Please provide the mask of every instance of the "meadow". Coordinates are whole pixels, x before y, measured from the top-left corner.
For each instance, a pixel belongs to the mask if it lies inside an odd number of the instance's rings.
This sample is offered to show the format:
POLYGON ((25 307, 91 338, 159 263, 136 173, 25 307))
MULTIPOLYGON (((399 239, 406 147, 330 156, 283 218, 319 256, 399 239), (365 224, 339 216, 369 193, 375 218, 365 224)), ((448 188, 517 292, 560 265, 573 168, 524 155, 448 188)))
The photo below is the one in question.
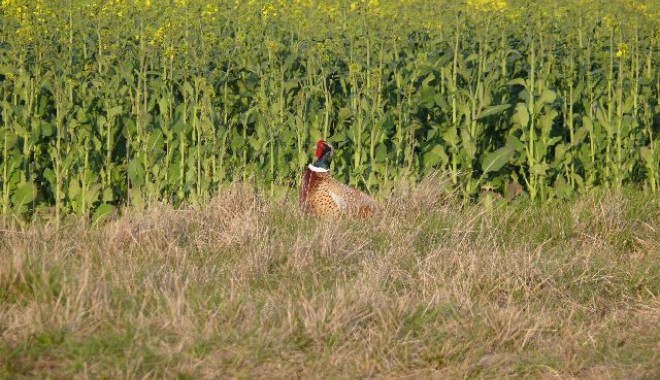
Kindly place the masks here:
POLYGON ((163 204, 125 215, 95 228, 79 217, 61 225, 38 223, 23 231, 4 227, 0 240, 0 378, 152 378, 156 379, 279 378, 519 378, 654 379, 660 375, 660 200, 648 194, 611 191, 581 195, 571 201, 530 205, 523 202, 504 206, 463 205, 462 196, 446 192, 453 186, 450 178, 430 177, 416 184, 397 183, 393 192, 379 203, 384 211, 372 220, 316 220, 296 211, 294 199, 275 200, 269 193, 255 193, 253 184, 235 183, 201 208, 177 208, 163 204))
POLYGON ((0 0, 0 378, 542 378, 651 379, 660 377, 660 161, 660 5, 657 1, 509 0, 208 1, 204 0, 0 0), (327 138, 337 149, 332 166, 333 176, 373 195, 380 209, 374 218, 324 220, 301 214, 296 197, 302 168, 311 160, 314 141, 327 138))

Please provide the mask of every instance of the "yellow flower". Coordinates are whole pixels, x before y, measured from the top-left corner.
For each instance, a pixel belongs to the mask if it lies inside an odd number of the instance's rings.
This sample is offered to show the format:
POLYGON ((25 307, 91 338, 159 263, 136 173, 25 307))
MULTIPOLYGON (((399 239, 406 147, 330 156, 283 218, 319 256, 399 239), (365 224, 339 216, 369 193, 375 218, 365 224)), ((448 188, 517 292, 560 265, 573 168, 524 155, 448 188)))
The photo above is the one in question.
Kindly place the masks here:
POLYGON ((168 28, 171 26, 169 22, 167 25, 164 25, 160 27, 154 33, 153 37, 149 43, 154 44, 162 42, 166 33, 168 28))
POLYGON ((616 57, 624 57, 627 55, 628 51, 628 45, 625 43, 619 43, 618 42, 617 47, 616 57))
POLYGON ((278 13, 275 7, 271 4, 266 4, 262 9, 262 15, 264 20, 267 20, 272 17, 277 17, 278 13))
POLYGON ((172 46, 168 46, 165 50, 164 55, 171 60, 173 60, 175 56, 175 50, 172 46))
POLYGON ((202 17, 211 17, 211 18, 216 14, 217 14, 219 10, 217 6, 211 4, 207 4, 201 14, 202 17))
POLYGON ((467 0, 467 6, 472 9, 478 11, 485 12, 496 11, 500 11, 509 6, 505 0, 467 0))
POLYGON ((333 19, 337 18, 340 14, 338 9, 336 6, 328 5, 324 3, 321 2, 318 6, 319 11, 323 14, 327 16, 328 18, 333 19))

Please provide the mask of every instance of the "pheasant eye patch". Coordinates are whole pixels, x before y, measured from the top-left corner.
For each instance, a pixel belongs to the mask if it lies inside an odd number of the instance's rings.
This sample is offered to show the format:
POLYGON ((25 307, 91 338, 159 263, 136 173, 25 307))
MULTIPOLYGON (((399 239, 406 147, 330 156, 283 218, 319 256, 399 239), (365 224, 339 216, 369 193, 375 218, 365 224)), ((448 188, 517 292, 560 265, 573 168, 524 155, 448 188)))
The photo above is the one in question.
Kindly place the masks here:
POLYGON ((323 153, 325 146, 327 146, 325 142, 323 140, 319 140, 316 144, 316 148, 315 155, 316 158, 319 159, 323 153))

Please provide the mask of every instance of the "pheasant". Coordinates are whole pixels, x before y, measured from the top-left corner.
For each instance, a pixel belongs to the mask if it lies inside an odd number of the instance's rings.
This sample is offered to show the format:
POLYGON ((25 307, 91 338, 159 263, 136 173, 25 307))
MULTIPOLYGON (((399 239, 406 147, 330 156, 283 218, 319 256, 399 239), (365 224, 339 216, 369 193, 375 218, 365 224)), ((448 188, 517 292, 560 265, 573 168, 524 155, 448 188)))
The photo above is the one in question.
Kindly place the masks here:
POLYGON ((300 205, 303 211, 320 216, 336 216, 343 213, 359 216, 367 216, 376 210, 376 203, 370 196, 332 178, 329 172, 329 168, 331 157, 334 152, 334 147, 320 139, 316 144, 315 156, 316 160, 305 168, 300 189, 300 205))

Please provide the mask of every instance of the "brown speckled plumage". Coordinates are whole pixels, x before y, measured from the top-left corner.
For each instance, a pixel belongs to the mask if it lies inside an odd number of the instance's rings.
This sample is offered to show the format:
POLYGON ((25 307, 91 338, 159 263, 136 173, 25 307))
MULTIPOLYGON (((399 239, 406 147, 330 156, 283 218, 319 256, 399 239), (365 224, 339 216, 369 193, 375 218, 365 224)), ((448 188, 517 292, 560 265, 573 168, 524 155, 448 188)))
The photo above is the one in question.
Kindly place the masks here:
MULTIPOLYGON (((304 171, 300 191, 300 205, 304 211, 315 215, 324 216, 336 216, 343 213, 358 216, 369 216, 376 208, 376 203, 370 196, 335 180, 327 171, 323 172, 315 171, 307 167, 304 171)), ((325 156, 328 161, 332 151, 329 154, 323 155, 326 146, 330 149, 333 149, 323 141, 317 142, 317 163, 322 160, 320 156, 325 156)), ((321 162, 322 165, 327 165, 327 162, 321 162)))

